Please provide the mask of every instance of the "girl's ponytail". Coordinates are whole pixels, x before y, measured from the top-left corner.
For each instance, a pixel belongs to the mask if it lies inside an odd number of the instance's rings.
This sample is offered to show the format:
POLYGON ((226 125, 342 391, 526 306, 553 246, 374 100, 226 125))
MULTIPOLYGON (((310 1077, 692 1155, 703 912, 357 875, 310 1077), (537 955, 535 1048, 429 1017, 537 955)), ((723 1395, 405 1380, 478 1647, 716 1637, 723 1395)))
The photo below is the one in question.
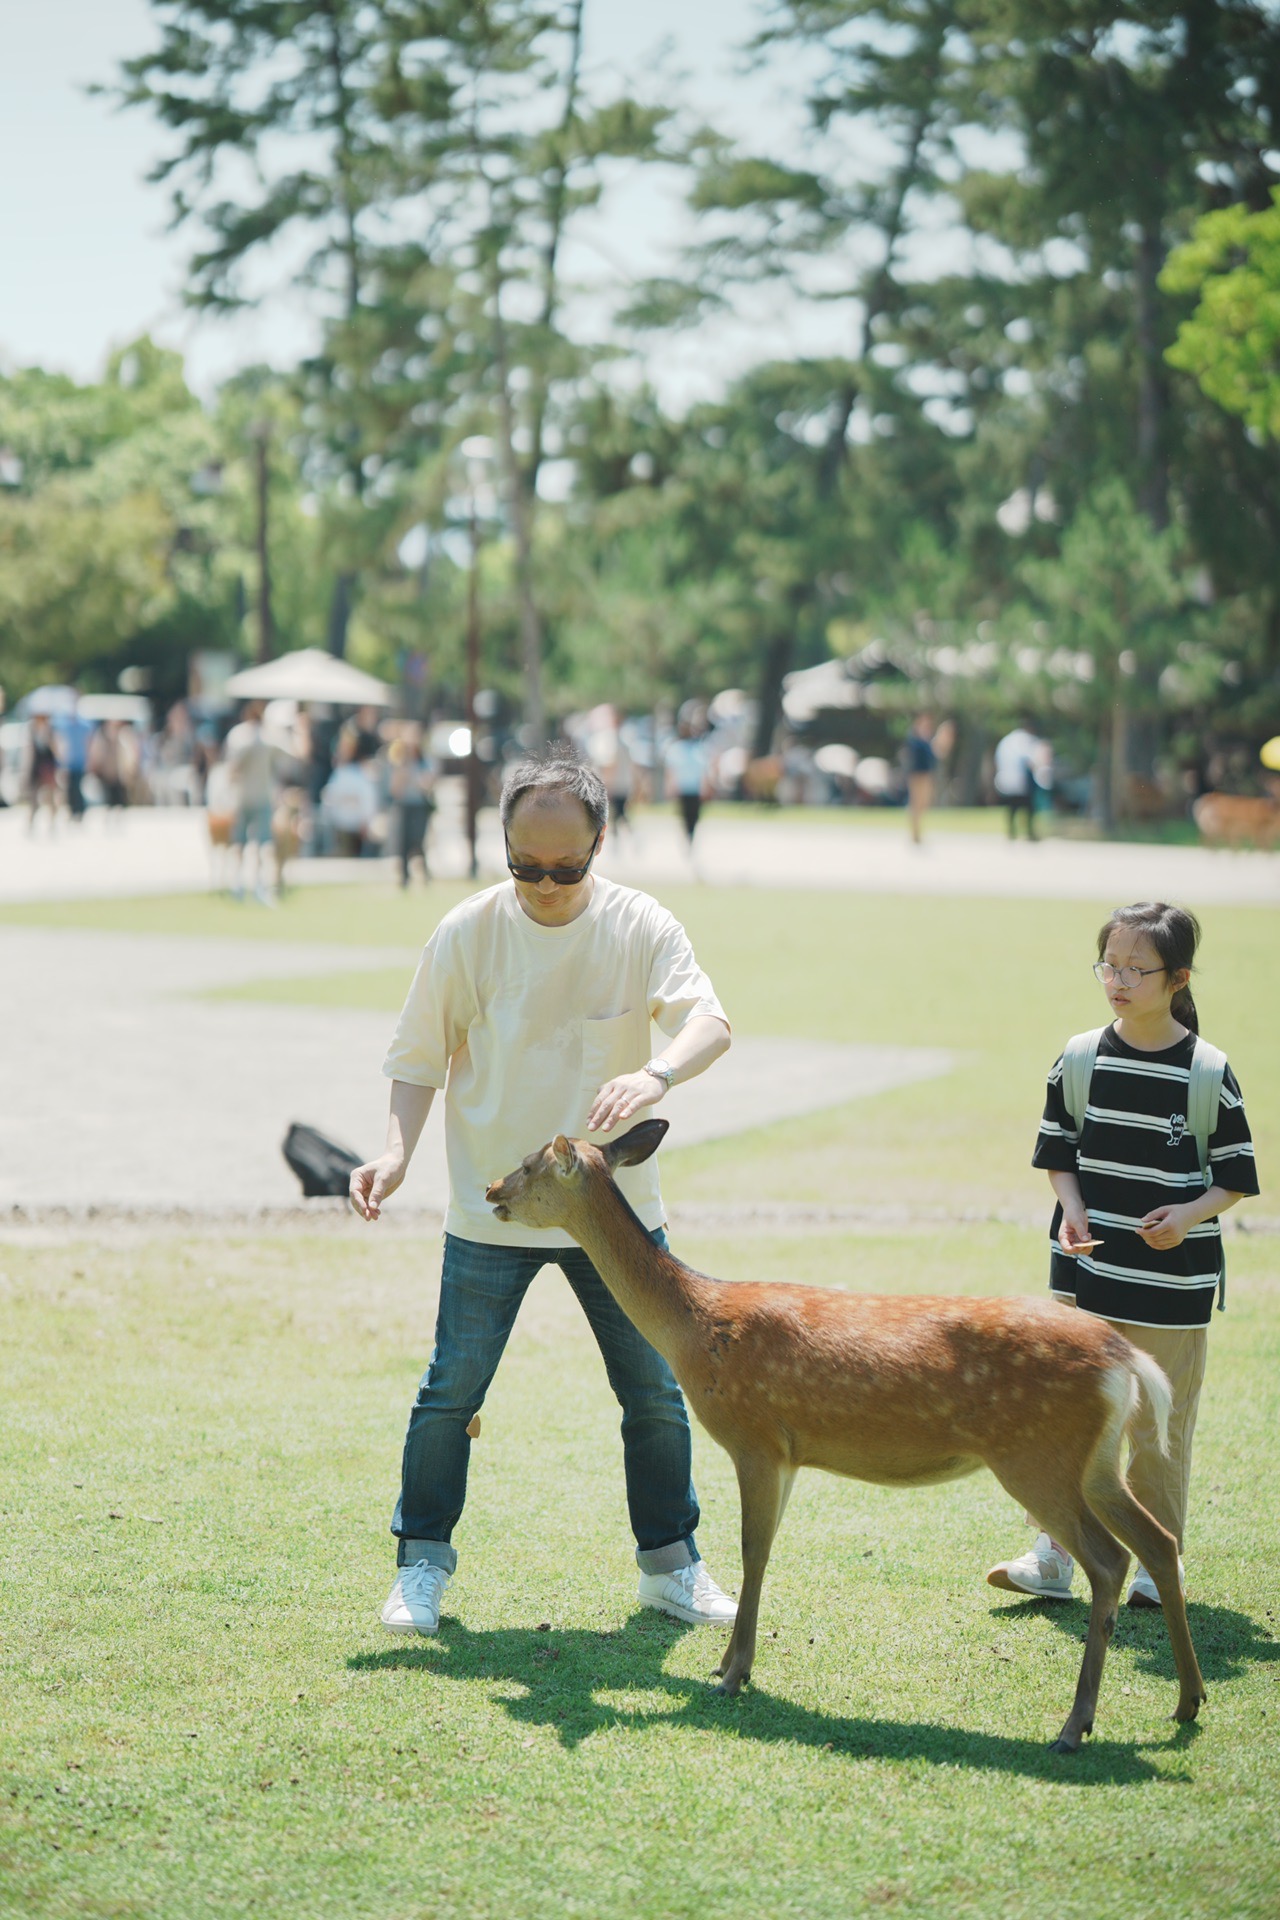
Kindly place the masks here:
MULTIPOLYGON (((1104 958, 1110 935, 1122 929, 1143 935, 1149 940, 1169 974, 1192 970, 1201 934, 1199 923, 1191 911, 1159 902, 1144 902, 1114 910, 1100 931, 1098 938, 1098 958, 1104 958)), ((1199 1034, 1198 1014, 1189 984, 1175 991, 1170 1007, 1173 1017, 1193 1033, 1199 1034)))
POLYGON ((1178 989, 1171 1002, 1170 1010, 1174 1018, 1194 1034, 1198 1035, 1200 1030, 1197 1010, 1189 986, 1178 989))

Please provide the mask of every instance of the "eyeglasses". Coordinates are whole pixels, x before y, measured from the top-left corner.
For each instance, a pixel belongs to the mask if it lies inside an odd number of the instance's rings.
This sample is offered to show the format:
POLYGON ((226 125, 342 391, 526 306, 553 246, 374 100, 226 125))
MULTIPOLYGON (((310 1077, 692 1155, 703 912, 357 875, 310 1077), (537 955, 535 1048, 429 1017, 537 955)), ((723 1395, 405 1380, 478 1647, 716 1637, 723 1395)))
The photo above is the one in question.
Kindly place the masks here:
POLYGON ((600 840, 600 832, 597 832, 586 861, 581 867, 545 867, 528 864, 517 864, 512 860, 509 841, 504 833, 508 869, 516 881, 528 884, 538 884, 545 878, 549 878, 558 886, 575 886, 583 881, 591 865, 600 840))
POLYGON ((1142 977, 1153 974, 1167 972, 1167 968, 1162 966, 1148 969, 1133 967, 1116 968, 1104 961, 1098 961, 1093 966, 1092 970, 1096 978, 1104 985, 1117 984, 1123 988, 1132 989, 1138 985, 1142 977))

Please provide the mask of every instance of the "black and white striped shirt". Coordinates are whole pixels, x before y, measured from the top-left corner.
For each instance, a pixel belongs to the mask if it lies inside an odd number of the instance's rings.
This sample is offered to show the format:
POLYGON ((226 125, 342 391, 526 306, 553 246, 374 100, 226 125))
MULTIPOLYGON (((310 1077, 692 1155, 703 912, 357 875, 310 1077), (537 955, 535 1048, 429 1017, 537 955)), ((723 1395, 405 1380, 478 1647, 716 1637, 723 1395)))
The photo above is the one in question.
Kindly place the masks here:
MULTIPOLYGON (((1186 1129, 1188 1074, 1194 1046, 1192 1035, 1160 1053, 1142 1052, 1124 1043, 1109 1026, 1102 1035, 1080 1134, 1063 1100, 1061 1056, 1049 1075, 1046 1102, 1032 1163, 1038 1168, 1077 1173, 1093 1236, 1104 1243, 1091 1254, 1067 1257, 1057 1245, 1062 1209, 1056 1206, 1051 1227, 1051 1289, 1074 1297, 1081 1308, 1106 1318, 1143 1325, 1182 1328, 1205 1326, 1210 1319, 1221 1265, 1221 1231, 1216 1217, 1192 1228, 1179 1247, 1162 1251, 1150 1248, 1136 1231, 1137 1223, 1155 1207, 1195 1199, 1205 1191, 1193 1136, 1186 1129)), ((1217 1120, 1208 1144, 1212 1184, 1246 1195, 1259 1192, 1251 1138, 1238 1083, 1228 1066, 1224 1077, 1217 1120)))

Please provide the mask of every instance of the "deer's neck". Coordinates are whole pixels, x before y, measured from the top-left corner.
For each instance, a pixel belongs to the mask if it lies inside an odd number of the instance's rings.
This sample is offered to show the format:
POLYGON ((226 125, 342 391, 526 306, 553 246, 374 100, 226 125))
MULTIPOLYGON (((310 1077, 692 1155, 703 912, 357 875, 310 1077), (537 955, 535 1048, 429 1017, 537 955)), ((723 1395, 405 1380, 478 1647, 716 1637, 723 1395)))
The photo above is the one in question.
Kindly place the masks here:
POLYGON ((581 1246, 624 1313, 681 1377, 697 1347, 696 1330, 714 1283, 695 1273, 656 1245, 613 1181, 601 1175, 587 1184, 563 1225, 581 1246))

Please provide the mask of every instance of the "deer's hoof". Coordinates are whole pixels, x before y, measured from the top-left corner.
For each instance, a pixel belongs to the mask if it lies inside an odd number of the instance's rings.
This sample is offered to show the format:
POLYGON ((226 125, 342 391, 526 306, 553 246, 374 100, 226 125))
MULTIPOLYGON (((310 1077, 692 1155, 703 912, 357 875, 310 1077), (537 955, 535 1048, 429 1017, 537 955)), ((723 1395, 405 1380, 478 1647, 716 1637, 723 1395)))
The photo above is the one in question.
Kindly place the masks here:
POLYGON ((740 1690, 743 1676, 734 1676, 727 1674, 720 1679, 715 1689, 720 1695, 728 1697, 736 1697, 740 1690))
POLYGON ((1184 1723, 1193 1721, 1197 1718, 1201 1702, 1207 1700, 1207 1694, 1194 1694, 1185 1699, 1180 1698, 1174 1717, 1176 1721, 1184 1723))
POLYGON ((1054 1742, 1050 1744, 1049 1752, 1059 1754, 1073 1754, 1079 1750, 1081 1743, 1078 1738, 1073 1739, 1064 1733, 1054 1742))

